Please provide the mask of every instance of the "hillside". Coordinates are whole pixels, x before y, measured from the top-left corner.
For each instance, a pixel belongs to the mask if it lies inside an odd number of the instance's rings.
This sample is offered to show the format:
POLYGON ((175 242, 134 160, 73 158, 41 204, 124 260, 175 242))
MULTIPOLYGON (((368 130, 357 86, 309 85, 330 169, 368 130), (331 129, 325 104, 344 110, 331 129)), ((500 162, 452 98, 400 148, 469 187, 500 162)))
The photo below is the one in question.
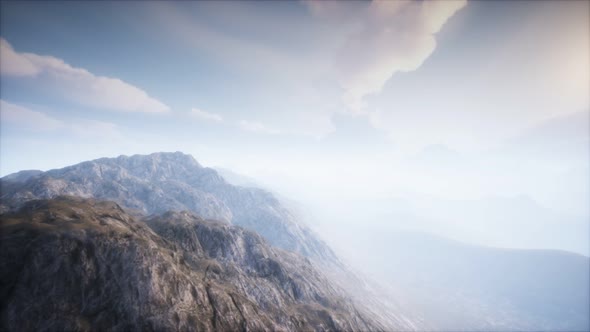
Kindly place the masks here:
POLYGON ((225 222, 204 220, 188 212, 171 212, 140 221, 131 216, 115 203, 70 197, 60 197, 50 200, 36 200, 28 202, 17 212, 1 215, 0 268, 1 328, 14 331, 33 330, 200 330, 384 330, 373 317, 362 313, 342 291, 334 286, 303 257, 271 247, 259 235, 225 222))

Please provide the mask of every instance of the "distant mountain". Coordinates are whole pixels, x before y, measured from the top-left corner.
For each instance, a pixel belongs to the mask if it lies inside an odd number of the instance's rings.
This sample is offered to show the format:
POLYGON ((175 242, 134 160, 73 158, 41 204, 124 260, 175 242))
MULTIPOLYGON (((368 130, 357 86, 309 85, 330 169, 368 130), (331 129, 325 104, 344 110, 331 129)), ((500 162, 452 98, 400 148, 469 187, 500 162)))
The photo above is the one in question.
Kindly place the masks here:
POLYGON ((363 248, 363 252, 382 253, 378 255, 366 255, 361 258, 365 271, 389 286, 389 296, 398 299, 408 311, 418 311, 422 313, 426 324, 438 330, 503 331, 590 331, 590 257, 568 252, 553 250, 528 250, 506 249, 470 245, 450 240, 426 233, 414 232, 371 232, 372 237, 368 240, 362 230, 355 229, 347 237, 352 248, 363 248))
MULTIPOLYGON (((379 233, 384 228, 391 231, 404 230, 411 230, 431 233, 465 242, 476 243, 493 247, 503 247, 523 249, 540 248, 564 250, 581 254, 586 256, 590 255, 590 243, 588 235, 590 228, 590 216, 562 212, 543 205, 526 195, 502 196, 487 196, 468 199, 450 199, 427 195, 406 192, 398 198, 368 199, 359 199, 323 204, 324 209, 319 217, 323 220, 334 220, 338 218, 339 227, 330 229, 330 224, 323 228, 316 228, 319 234, 325 234, 326 241, 340 232, 345 232, 350 225, 353 229, 345 235, 355 234, 354 226, 361 220, 371 220, 361 225, 360 234, 370 227, 380 228, 370 230, 379 233)), ((344 245, 349 246, 345 240, 344 245)))
POLYGON ((145 214, 162 213, 171 210, 177 211, 188 210, 206 218, 224 220, 257 232, 274 245, 289 250, 301 253, 306 256, 327 259, 336 259, 331 250, 307 227, 301 223, 269 192, 261 189, 236 186, 228 183, 213 169, 201 166, 192 156, 178 152, 174 153, 156 153, 148 155, 121 156, 116 158, 103 158, 37 174, 28 178, 21 175, 8 175, 0 181, 1 195, 0 212, 13 210, 33 199, 47 199, 62 195, 67 195, 115 201, 127 208, 136 210, 145 214))
POLYGON ((492 246, 505 247, 532 248, 556 248, 575 252, 586 255, 590 254, 588 234, 590 224, 587 216, 578 216, 556 211, 543 206, 529 196, 520 195, 518 196, 490 196, 468 200, 457 200, 423 197, 415 197, 409 202, 405 204, 405 211, 409 213, 413 211, 426 220, 431 220, 430 225, 424 225, 424 230, 443 235, 455 236, 459 239, 492 246), (429 209, 422 209, 425 205, 429 209))
POLYGON ((189 212, 168 212, 161 215, 153 215, 140 222, 115 203, 70 197, 58 197, 51 200, 34 200, 26 202, 18 211, 2 214, 0 220, 0 330, 20 331, 39 330, 71 331, 108 330, 167 331, 171 330, 194 331, 282 330, 291 331, 328 330, 337 331, 374 331, 391 329, 380 325, 375 317, 366 313, 316 269, 309 260, 299 255, 271 247, 257 234, 225 222, 204 220, 189 212))

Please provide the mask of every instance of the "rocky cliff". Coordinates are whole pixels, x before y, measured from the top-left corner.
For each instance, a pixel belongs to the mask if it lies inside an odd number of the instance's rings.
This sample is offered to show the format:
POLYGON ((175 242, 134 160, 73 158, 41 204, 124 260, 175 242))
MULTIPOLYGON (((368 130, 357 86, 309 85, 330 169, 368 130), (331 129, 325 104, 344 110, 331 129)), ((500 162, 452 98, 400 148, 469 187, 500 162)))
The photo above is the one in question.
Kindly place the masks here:
POLYGON ((122 156, 115 158, 103 158, 45 172, 32 171, 7 176, 0 181, 1 195, 0 212, 14 210, 33 199, 46 199, 64 195, 111 200, 116 202, 129 209, 133 209, 145 214, 162 213, 170 210, 177 211, 191 211, 205 218, 228 221, 259 233, 273 245, 311 257, 326 259, 335 259, 334 254, 309 228, 298 222, 288 210, 281 205, 274 195, 262 189, 241 187, 227 183, 215 170, 201 166, 192 156, 178 152, 174 153, 156 153, 147 155, 122 156))
POLYGON ((0 329, 17 331, 36 330, 180 330, 185 331, 236 330, 384 330, 375 317, 365 312, 315 268, 307 258, 272 247, 260 235, 222 221, 204 220, 189 212, 170 212, 140 221, 130 215, 116 203, 69 197, 60 197, 50 200, 33 200, 26 203, 17 211, 0 215, 0 329))

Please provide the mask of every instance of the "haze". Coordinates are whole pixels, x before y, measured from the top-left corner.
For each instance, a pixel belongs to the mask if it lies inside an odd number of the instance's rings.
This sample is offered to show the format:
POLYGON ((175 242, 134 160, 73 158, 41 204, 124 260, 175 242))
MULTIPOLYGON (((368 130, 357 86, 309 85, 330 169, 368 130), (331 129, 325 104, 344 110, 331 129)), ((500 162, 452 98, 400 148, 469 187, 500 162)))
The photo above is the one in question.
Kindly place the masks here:
POLYGON ((351 234, 364 234, 368 240, 385 231, 411 230, 424 231, 468 243, 507 248, 559 249, 589 255, 590 210, 589 147, 589 3, 585 1, 474 1, 400 2, 399 1, 162 2, 1 2, 1 111, 0 172, 2 176, 24 169, 53 169, 95 158, 160 151, 182 151, 193 155, 203 165, 225 168, 275 192, 301 210, 309 225, 352 261, 361 253, 347 244, 351 234))

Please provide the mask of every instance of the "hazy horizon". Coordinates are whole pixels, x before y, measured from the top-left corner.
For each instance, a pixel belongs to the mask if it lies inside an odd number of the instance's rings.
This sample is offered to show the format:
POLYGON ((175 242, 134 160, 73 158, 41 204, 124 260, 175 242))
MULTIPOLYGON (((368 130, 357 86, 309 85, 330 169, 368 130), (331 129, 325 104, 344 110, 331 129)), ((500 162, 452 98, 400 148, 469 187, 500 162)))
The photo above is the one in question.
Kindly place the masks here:
POLYGON ((421 230, 470 243, 497 247, 561 249, 589 255, 590 208, 589 115, 589 2, 581 1, 506 2, 500 1, 456 1, 420 2, 382 1, 358 2, 282 1, 278 2, 152 2, 146 3, 46 2, 2 2, 1 22, 1 176, 25 169, 52 169, 102 157, 169 151, 189 152, 204 166, 220 166, 252 178, 308 209, 311 225, 330 238, 329 228, 348 225, 378 232, 384 230, 421 230))

